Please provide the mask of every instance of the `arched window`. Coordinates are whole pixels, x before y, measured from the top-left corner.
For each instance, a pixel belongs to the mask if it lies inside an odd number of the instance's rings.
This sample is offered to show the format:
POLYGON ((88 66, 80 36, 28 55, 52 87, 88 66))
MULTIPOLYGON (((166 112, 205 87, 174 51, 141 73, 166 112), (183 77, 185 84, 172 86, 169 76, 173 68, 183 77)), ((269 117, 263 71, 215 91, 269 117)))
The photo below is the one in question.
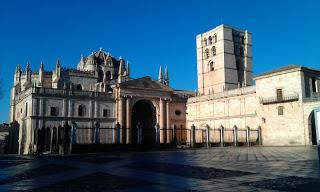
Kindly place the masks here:
POLYGON ((209 49, 206 49, 205 52, 205 57, 206 59, 209 58, 210 54, 209 53, 209 49))
POLYGON ((213 40, 215 44, 217 41, 217 34, 214 34, 214 40, 213 40))
POLYGON ((210 46, 213 42, 213 40, 211 36, 209 36, 208 40, 209 42, 209 44, 210 46))
POLYGON ((108 117, 110 113, 108 109, 103 109, 103 117, 108 117))
POLYGON ((81 116, 85 116, 85 106, 81 105, 79 105, 78 108, 78 116, 83 117, 81 116))
POLYGON ((79 84, 76 86, 76 90, 82 90, 82 86, 83 85, 79 84))
POLYGON ((108 71, 106 73, 106 79, 108 82, 111 78, 111 73, 112 72, 108 71))
POLYGON ((215 62, 211 61, 209 63, 209 72, 212 71, 214 71, 214 63, 215 62))
POLYGON ((214 45, 211 49, 212 56, 215 56, 216 54, 216 47, 214 45))
POLYGON ((204 40, 204 45, 207 46, 208 44, 207 39, 205 37, 204 39, 203 42, 204 40))

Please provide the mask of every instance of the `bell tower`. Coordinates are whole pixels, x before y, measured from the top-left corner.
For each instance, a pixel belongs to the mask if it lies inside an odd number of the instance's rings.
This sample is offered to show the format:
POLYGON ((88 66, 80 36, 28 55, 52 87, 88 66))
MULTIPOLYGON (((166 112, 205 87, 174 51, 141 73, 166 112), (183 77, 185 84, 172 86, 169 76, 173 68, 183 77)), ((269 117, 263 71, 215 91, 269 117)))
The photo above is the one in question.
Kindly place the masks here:
POLYGON ((197 49, 197 62, 198 84, 198 91, 200 95, 205 95, 222 92, 228 90, 252 85, 252 41, 250 32, 237 29, 224 25, 220 25, 210 31, 197 35, 196 39, 197 49))

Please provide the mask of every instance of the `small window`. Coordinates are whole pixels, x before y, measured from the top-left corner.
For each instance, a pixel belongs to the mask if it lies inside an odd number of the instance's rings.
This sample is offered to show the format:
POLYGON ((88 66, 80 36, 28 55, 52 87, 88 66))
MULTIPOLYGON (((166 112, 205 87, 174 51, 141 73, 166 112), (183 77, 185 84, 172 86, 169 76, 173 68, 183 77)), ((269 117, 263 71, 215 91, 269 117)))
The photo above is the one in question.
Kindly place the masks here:
POLYGON ((58 114, 58 108, 56 107, 50 107, 50 116, 57 116, 58 114))
POLYGON ((217 34, 214 34, 214 43, 218 42, 217 41, 217 34))
POLYGON ((312 79, 311 83, 312 87, 312 92, 315 92, 313 93, 317 92, 316 84, 316 80, 315 77, 312 77, 311 81, 312 79))
POLYGON ((210 36, 209 35, 208 42, 209 40, 209 44, 210 46, 213 42, 213 38, 210 36))
POLYGON ((209 53, 209 49, 206 49, 205 52, 205 57, 206 59, 209 58, 210 54, 209 53))
POLYGON ((208 44, 207 40, 208 39, 204 38, 204 45, 207 46, 208 44))
POLYGON ((81 105, 79 105, 78 110, 78 116, 82 117, 83 116, 85 115, 85 106, 81 105))
POLYGON ((175 110, 175 114, 176 116, 180 116, 181 115, 181 111, 179 110, 175 110))
POLYGON ((278 106, 278 115, 280 115, 278 116, 283 115, 283 111, 284 107, 282 106, 278 106))
POLYGON ((212 71, 214 71, 214 62, 212 60, 209 64, 209 72, 212 71))
POLYGON ((283 94, 282 89, 277 89, 276 92, 278 102, 279 101, 283 99, 283 94))
POLYGON ((82 86, 83 85, 79 84, 76 86, 76 90, 82 90, 82 86))
POLYGON ((216 54, 216 47, 214 46, 211 48, 212 56, 215 56, 216 54))
POLYGON ((109 116, 109 112, 108 109, 103 109, 103 117, 108 117, 109 116))

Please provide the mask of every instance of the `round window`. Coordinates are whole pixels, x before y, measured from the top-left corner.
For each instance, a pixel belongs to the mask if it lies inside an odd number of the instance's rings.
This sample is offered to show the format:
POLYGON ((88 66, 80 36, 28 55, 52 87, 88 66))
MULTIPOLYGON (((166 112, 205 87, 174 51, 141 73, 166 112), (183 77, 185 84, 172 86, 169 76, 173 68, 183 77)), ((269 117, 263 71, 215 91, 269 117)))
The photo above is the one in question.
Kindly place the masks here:
POLYGON ((175 110, 175 115, 180 116, 181 115, 181 111, 179 110, 175 110))

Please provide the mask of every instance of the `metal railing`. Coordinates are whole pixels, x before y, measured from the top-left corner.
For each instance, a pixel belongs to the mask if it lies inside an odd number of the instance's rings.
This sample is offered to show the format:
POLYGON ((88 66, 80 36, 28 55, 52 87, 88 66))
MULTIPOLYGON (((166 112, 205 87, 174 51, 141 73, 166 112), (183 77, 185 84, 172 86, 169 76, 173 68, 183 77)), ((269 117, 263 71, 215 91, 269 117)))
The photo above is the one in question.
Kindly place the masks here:
POLYGON ((203 129, 192 127, 189 129, 183 129, 171 128, 167 129, 145 128, 91 128, 71 127, 67 128, 61 127, 58 128, 54 127, 49 127, 44 129, 36 129, 34 133, 33 150, 36 153, 48 152, 49 153, 58 153, 62 154, 71 152, 72 146, 76 144, 85 145, 91 144, 100 145, 160 145, 165 144, 174 146, 185 145, 188 147, 201 147, 224 146, 244 146, 260 145, 262 144, 261 137, 261 128, 251 129, 248 127, 245 129, 239 129, 235 127, 231 129, 227 129, 222 127, 217 129, 212 129, 208 127, 203 129))
POLYGON ((225 146, 243 146, 262 145, 261 128, 259 127, 256 129, 251 129, 248 127, 244 129, 240 129, 236 127, 228 129, 224 128, 224 127, 212 129, 209 127, 203 128, 199 128, 191 127, 190 131, 190 135, 188 135, 188 142, 191 147, 202 147, 225 146))
POLYGON ((18 101, 31 94, 39 94, 48 95, 67 96, 71 96, 90 97, 111 97, 112 95, 112 93, 104 92, 100 92, 77 90, 72 90, 60 89, 50 88, 36 87, 32 87, 15 95, 15 100, 18 101))
POLYGON ((264 105, 271 104, 282 103, 287 102, 298 101, 299 99, 299 95, 297 94, 293 94, 295 95, 287 95, 280 97, 275 97, 263 98, 261 99, 261 103, 264 105))

